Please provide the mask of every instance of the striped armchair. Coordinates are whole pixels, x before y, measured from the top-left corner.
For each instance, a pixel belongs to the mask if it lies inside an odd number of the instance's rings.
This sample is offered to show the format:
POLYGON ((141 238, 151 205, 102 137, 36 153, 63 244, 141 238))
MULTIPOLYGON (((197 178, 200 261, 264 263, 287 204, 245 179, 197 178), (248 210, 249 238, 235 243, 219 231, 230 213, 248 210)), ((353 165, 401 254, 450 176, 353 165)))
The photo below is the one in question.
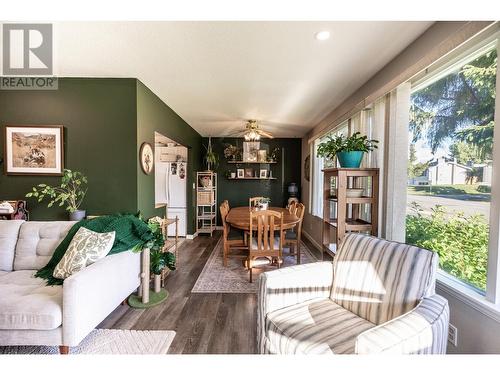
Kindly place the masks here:
POLYGON ((350 234, 344 240, 333 262, 321 262, 290 267, 264 273, 259 277, 258 314, 258 347, 260 353, 277 354, 356 354, 379 353, 435 354, 444 354, 446 350, 449 316, 449 309, 447 300, 435 294, 435 276, 438 260, 436 253, 409 245, 392 242, 366 235, 350 234))

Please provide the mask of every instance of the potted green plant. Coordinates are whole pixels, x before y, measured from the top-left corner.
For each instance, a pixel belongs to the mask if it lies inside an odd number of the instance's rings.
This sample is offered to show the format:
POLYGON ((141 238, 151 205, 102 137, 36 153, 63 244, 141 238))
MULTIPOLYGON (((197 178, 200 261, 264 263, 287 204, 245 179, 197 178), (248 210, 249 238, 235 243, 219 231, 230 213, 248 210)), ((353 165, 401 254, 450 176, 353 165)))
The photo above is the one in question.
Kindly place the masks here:
POLYGON ((159 294, 161 287, 161 275, 163 268, 167 267, 171 270, 175 270, 175 264, 176 260, 174 254, 170 252, 164 252, 160 249, 152 250, 150 254, 150 270, 154 277, 154 292, 159 294))
POLYGON ((346 137, 341 134, 337 136, 329 136, 327 141, 320 144, 317 150, 317 155, 333 161, 334 157, 336 156, 342 168, 359 168, 364 154, 377 148, 378 140, 371 140, 367 139, 367 136, 362 136, 358 131, 349 137, 346 137))
POLYGON ((175 270, 176 261, 175 254, 168 252, 163 252, 163 248, 165 244, 165 241, 162 230, 162 220, 159 216, 148 219, 147 224, 153 235, 151 241, 137 246, 132 250, 135 252, 139 252, 146 248, 150 249, 150 271, 154 276, 154 292, 159 294, 161 287, 161 274, 163 269, 167 267, 171 270, 175 270))
POLYGON ((271 201, 271 199, 267 197, 263 197, 259 202, 257 206, 259 210, 267 210, 271 201))
POLYGON ((213 151, 211 141, 211 137, 209 137, 208 146, 205 147, 206 151, 205 157, 204 159, 207 166, 207 170, 210 171, 212 170, 212 166, 215 170, 217 168, 219 160, 219 156, 213 151))
POLYGON ((82 219, 86 216, 86 210, 79 210, 87 191, 87 177, 80 172, 67 169, 64 169, 62 178, 59 186, 50 186, 46 184, 39 184, 31 189, 33 190, 26 194, 26 197, 31 198, 36 198, 40 202, 45 199, 49 200, 47 207, 51 208, 54 204, 58 204, 59 207, 66 206, 66 209, 69 213, 69 219, 73 221, 78 221, 82 219))

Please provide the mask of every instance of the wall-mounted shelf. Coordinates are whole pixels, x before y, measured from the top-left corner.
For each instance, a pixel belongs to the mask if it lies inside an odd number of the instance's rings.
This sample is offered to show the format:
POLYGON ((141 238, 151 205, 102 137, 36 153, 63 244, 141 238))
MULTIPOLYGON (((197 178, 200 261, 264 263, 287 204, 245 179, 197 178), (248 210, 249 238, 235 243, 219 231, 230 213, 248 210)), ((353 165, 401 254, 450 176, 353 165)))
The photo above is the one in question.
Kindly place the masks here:
POLYGON ((227 161, 228 164, 277 164, 277 162, 275 161, 265 161, 267 162, 259 161, 227 161))
POLYGON ((246 177, 242 178, 226 178, 229 180, 275 180, 278 178, 272 177, 261 178, 259 177, 246 177))

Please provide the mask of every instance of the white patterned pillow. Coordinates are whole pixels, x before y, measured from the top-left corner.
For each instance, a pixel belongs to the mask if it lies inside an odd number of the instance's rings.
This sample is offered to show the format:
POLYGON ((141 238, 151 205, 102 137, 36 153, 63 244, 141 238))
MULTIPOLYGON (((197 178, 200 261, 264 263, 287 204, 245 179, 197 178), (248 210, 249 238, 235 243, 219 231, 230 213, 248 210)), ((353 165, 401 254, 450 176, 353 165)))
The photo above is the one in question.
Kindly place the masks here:
POLYGON ((115 232, 102 233, 98 233, 82 227, 80 227, 74 236, 68 247, 66 252, 55 268, 53 274, 54 278, 64 279, 81 270, 91 264, 106 256, 112 248, 115 238, 115 232))

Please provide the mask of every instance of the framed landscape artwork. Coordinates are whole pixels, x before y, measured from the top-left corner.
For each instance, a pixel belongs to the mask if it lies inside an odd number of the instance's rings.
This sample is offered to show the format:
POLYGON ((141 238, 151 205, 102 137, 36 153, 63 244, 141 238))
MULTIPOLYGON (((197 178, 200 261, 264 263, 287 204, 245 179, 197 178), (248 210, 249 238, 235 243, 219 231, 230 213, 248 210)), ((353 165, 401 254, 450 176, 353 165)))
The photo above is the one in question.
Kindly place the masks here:
POLYGON ((8 175, 62 175, 64 166, 63 133, 63 126, 55 125, 25 125, 13 126, 5 125, 4 150, 4 172, 8 175))

